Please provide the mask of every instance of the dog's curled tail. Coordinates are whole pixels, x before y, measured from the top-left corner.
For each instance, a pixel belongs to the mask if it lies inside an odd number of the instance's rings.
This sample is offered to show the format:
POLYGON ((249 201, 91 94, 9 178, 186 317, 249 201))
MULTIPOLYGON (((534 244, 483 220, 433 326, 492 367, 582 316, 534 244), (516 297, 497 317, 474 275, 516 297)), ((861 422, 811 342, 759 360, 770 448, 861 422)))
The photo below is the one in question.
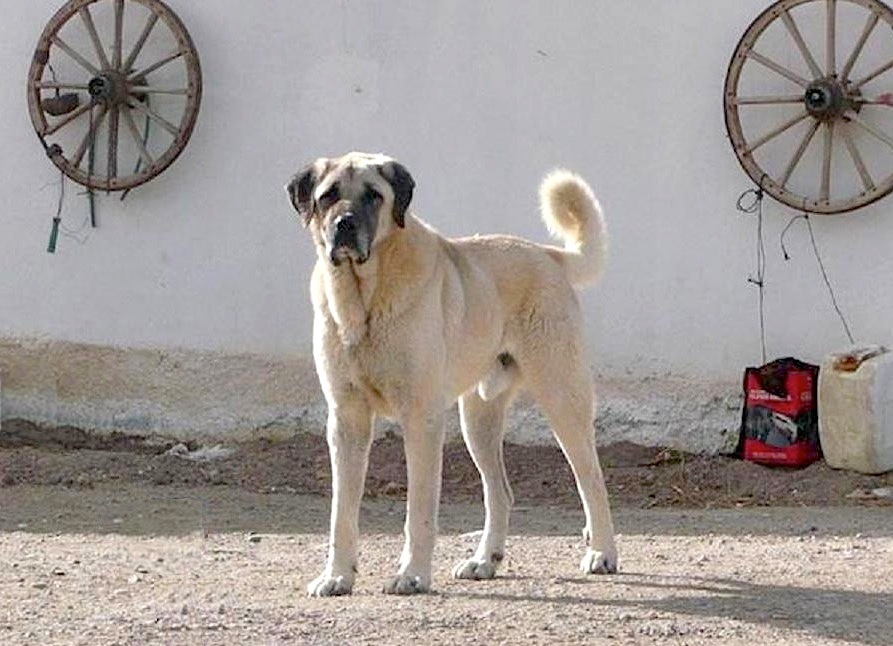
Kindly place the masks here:
POLYGON ((559 169, 548 173, 540 185, 539 195, 541 214, 544 222, 552 236, 564 242, 564 250, 554 250, 553 255, 564 268, 568 279, 574 286, 581 287, 595 283, 603 273, 607 257, 608 244, 606 226, 601 208, 590 186, 576 173, 559 169))

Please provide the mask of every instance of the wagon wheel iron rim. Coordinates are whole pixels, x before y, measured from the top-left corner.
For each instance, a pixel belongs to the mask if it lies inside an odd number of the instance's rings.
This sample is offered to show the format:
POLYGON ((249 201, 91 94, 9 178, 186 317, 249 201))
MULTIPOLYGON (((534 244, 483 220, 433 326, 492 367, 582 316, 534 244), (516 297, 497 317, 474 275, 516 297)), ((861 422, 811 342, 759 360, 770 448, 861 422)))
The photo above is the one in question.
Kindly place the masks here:
POLYGON ((778 0, 754 20, 742 36, 729 63, 724 90, 724 111, 727 132, 737 158, 743 169, 759 187, 778 201, 796 209, 819 214, 834 214, 852 211, 877 201, 893 191, 893 170, 880 180, 873 175, 857 142, 855 132, 869 136, 893 152, 893 127, 885 129, 866 119, 863 111, 893 108, 893 94, 867 95, 865 86, 893 69, 893 58, 863 74, 856 71, 867 41, 882 23, 893 30, 893 10, 879 0, 778 0), (808 124, 781 171, 769 173, 754 157, 756 151, 804 122, 808 124), (809 73, 805 75, 759 51, 760 38, 770 26, 777 24, 809 73), (755 65, 785 81, 792 89, 783 93, 739 96, 739 85, 745 65, 755 65), (823 32, 824 58, 818 59, 810 48, 791 9, 809 4, 824 9, 823 32), (761 109, 757 107, 800 106, 798 110, 749 140, 744 133, 740 111, 761 109), (817 191, 812 194, 798 193, 790 188, 789 180, 801 165, 808 150, 814 142, 821 148, 817 191), (862 9, 864 22, 845 56, 838 57, 838 8, 845 3, 862 9), (862 186, 860 191, 838 197, 834 192, 835 179, 832 173, 832 156, 835 150, 842 150, 862 186))
POLYGON ((27 91, 29 111, 33 126, 50 159, 70 179, 89 188, 110 191, 128 190, 146 183, 170 167, 186 147, 196 124, 202 95, 202 78, 199 56, 189 33, 177 15, 161 0, 69 0, 48 22, 39 40, 29 70, 27 91), (137 124, 137 116, 165 133, 170 142, 159 155, 151 153, 137 124), (184 102, 179 119, 173 122, 151 107, 151 96, 183 96, 184 102), (141 54, 145 53, 154 33, 164 30, 175 44, 175 50, 152 58, 148 64, 142 64, 141 54), (180 65, 185 81, 182 86, 170 87, 153 84, 150 75, 174 64, 180 65), (137 38, 125 43, 125 22, 128 11, 138 5, 146 10, 137 38), (49 61, 56 52, 78 70, 79 78, 56 78, 49 61), (49 111, 48 92, 78 93, 78 100, 62 107, 63 113, 56 115, 49 111), (105 159, 105 173, 97 173, 91 168, 83 169, 88 150, 98 146, 104 128, 104 150, 95 150, 95 157, 105 159), (94 19, 94 10, 102 6, 112 10, 112 34, 102 35, 94 19), (122 141, 128 138, 139 162, 128 173, 119 157, 122 141), (79 42, 70 42, 60 35, 63 27, 74 21, 83 37, 79 42), (67 149, 52 139, 63 132, 76 134, 77 144, 67 149))

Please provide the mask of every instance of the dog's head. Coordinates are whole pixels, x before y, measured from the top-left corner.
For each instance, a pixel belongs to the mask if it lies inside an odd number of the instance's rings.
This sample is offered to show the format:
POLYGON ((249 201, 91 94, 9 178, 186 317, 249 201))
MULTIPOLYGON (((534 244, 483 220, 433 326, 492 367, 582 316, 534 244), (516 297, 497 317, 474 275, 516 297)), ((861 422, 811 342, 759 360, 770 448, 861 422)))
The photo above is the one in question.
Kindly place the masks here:
POLYGON ((305 227, 310 229, 317 247, 333 265, 337 266, 345 260, 361 264, 367 261, 378 243, 405 226, 405 218, 415 184, 410 174, 401 164, 386 156, 353 152, 338 158, 321 158, 309 164, 294 176, 286 188, 291 200, 305 227))

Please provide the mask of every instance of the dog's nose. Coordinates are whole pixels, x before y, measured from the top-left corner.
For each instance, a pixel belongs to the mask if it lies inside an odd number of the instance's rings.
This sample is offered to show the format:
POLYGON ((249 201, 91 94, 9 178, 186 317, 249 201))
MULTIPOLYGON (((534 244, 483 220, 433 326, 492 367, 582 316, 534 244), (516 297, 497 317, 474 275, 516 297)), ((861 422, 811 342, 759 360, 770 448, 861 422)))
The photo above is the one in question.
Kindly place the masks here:
POLYGON ((346 214, 339 216, 335 222, 335 228, 336 236, 348 236, 356 233, 357 226, 356 223, 356 219, 354 215, 350 213, 346 213, 346 214))

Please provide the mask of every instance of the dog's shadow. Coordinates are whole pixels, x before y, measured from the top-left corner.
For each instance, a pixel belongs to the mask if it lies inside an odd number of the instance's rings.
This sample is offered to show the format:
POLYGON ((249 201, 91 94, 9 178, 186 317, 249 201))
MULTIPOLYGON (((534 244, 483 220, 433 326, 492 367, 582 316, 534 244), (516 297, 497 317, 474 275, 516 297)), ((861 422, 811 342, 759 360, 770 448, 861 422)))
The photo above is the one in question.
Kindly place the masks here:
MULTIPOLYGON (((854 640, 874 646, 888 646, 893 638, 893 593, 753 583, 727 578, 683 577, 629 572, 610 577, 611 584, 637 591, 638 595, 624 594, 624 598, 594 597, 586 590, 606 580, 580 577, 555 579, 557 583, 580 587, 580 594, 548 595, 463 590, 442 592, 448 598, 554 604, 574 607, 574 611, 586 614, 602 608, 626 608, 643 611, 643 615, 653 612, 704 618, 720 618, 758 625, 767 625, 786 630, 801 631, 826 639, 854 640)), ((509 575, 501 578, 508 580, 529 580, 533 577, 509 575)))

